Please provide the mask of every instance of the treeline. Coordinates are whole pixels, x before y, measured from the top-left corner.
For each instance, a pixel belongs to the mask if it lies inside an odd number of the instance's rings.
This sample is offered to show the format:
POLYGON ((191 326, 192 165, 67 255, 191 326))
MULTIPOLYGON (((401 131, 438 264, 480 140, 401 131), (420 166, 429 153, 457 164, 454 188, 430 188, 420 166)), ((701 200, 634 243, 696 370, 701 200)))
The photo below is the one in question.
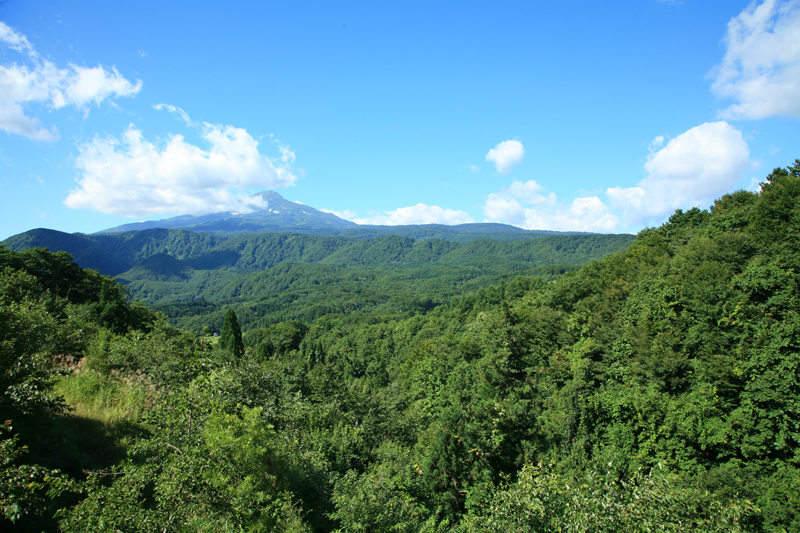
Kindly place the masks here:
POLYGON ((507 279, 423 311, 379 311, 321 315, 313 320, 290 320, 245 330, 239 345, 233 324, 247 309, 235 307, 228 315, 221 343, 169 328, 158 314, 136 324, 132 308, 115 329, 89 308, 101 300, 74 304, 53 293, 25 271, 12 267, 3 270, 1 317, 29 316, 29 328, 4 329, 3 346, 21 346, 9 360, 49 362, 67 376, 36 382, 47 398, 37 415, 18 399, 16 382, 4 382, 4 404, 21 436, 3 441, 2 506, 22 530, 57 528, 67 531, 390 531, 394 532, 575 531, 800 531, 800 272, 800 160, 770 173, 758 194, 741 191, 719 198, 709 210, 677 211, 663 227, 642 231, 630 247, 548 282, 532 275, 507 279), (120 455, 72 462, 61 467, 35 441, 33 428, 69 421, 70 412, 59 414, 59 395, 81 412, 89 407, 120 455), (28 339, 23 333, 40 321, 65 334, 28 339), (77 367, 54 365, 67 352, 81 359, 77 367), (30 445, 29 458, 17 453, 22 444, 30 445))

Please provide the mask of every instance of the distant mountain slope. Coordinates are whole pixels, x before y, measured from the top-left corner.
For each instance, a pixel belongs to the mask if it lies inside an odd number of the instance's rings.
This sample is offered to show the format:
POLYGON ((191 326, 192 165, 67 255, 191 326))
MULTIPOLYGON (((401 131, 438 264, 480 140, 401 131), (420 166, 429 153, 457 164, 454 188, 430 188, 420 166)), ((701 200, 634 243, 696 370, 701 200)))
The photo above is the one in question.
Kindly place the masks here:
POLYGON ((327 314, 359 312, 382 312, 432 309, 458 295, 517 276, 538 276, 548 280, 630 244, 634 237, 627 235, 579 235, 557 236, 507 243, 484 239, 462 244, 432 239, 420 241, 394 236, 377 239, 284 235, 231 238, 204 256, 193 259, 177 260, 163 255, 153 256, 118 277, 142 302, 166 313, 176 325, 198 331, 205 325, 217 323, 226 307, 236 306, 243 327, 260 327, 286 320, 310 321, 327 314), (219 268, 205 269, 211 259, 219 268))
POLYGON ((389 226, 359 225, 306 205, 287 200, 273 190, 256 194, 267 203, 267 208, 241 214, 229 212, 208 214, 198 216, 184 215, 168 219, 132 223, 101 231, 96 234, 113 234, 154 229, 184 229, 221 236, 227 236, 236 234, 279 233, 286 232, 350 237, 355 238, 376 238, 393 235, 415 239, 438 239, 457 242, 465 242, 486 237, 506 241, 522 240, 549 235, 568 234, 578 234, 578 232, 560 232, 540 230, 526 230, 505 224, 491 223, 464 224, 452 226, 436 224, 389 226))
MULTIPOLYGON (((94 268, 126 285, 133 297, 168 314, 173 324, 199 331, 207 324, 216 324, 227 306, 234 305, 243 312, 238 319, 244 327, 260 327, 289 319, 310 321, 327 314, 359 312, 386 312, 428 310, 449 301, 452 297, 521 275, 551 279, 616 250, 625 249, 635 238, 631 235, 554 235, 523 233, 527 240, 500 241, 483 237, 461 242, 430 238, 417 240, 399 235, 365 238, 289 233, 244 234, 219 236, 179 229, 154 229, 102 235, 69 234, 40 228, 13 237, 4 242, 13 251, 38 246, 71 253, 82 267, 94 268)), ((475 237, 458 227, 448 235, 475 237)), ((497 230, 493 224, 478 230, 497 230)))
POLYGON ((416 265, 439 263, 459 264, 477 260, 514 261, 538 265, 551 264, 582 264, 617 249, 625 248, 633 239, 633 235, 552 235, 515 242, 504 242, 482 238, 463 243, 436 239, 416 240, 395 235, 380 238, 358 239, 344 237, 280 233, 248 235, 216 236, 179 229, 159 229, 103 235, 68 234, 52 230, 38 229, 11 237, 5 243, 10 249, 18 251, 37 246, 45 247, 52 251, 67 251, 83 267, 94 268, 104 274, 115 276, 139 266, 137 278, 143 280, 142 268, 152 264, 158 276, 177 274, 185 269, 200 270, 228 269, 244 273, 267 269, 282 263, 318 263, 343 266, 416 265))
POLYGON ((197 216, 185 215, 163 220, 138 222, 104 230, 99 234, 109 234, 160 228, 175 229, 179 228, 220 235, 240 233, 256 233, 290 231, 317 233, 338 232, 358 225, 331 214, 320 211, 312 207, 286 200, 279 194, 273 191, 264 191, 255 195, 266 201, 267 207, 243 214, 229 212, 215 213, 197 216))
POLYGON ((102 274, 114 276, 131 268, 139 262, 157 254, 167 254, 179 260, 201 256, 220 244, 225 238, 182 230, 155 229, 111 235, 89 235, 77 233, 72 234, 46 229, 35 229, 12 237, 2 242, 12 250, 19 251, 34 247, 44 247, 51 251, 65 251, 73 255, 75 261, 83 267, 96 269, 102 274))
POLYGON ((388 226, 362 225, 342 231, 337 235, 356 238, 375 238, 392 235, 410 238, 415 240, 430 239, 438 239, 455 242, 467 242, 482 238, 488 238, 501 241, 516 241, 553 235, 588 235, 588 233, 578 232, 562 232, 543 230, 527 230, 505 224, 493 223, 472 223, 449 226, 441 224, 409 225, 388 226))

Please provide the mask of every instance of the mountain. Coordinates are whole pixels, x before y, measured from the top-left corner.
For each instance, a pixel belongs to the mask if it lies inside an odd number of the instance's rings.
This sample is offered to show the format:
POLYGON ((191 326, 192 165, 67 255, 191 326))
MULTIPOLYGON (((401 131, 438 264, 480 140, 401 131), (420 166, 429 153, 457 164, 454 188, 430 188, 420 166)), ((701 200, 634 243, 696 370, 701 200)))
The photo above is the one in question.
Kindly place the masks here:
POLYGON ((323 212, 309 206, 287 200, 274 191, 264 191, 253 195, 266 201, 266 207, 247 213, 223 212, 196 216, 184 215, 162 220, 131 223, 97 232, 103 234, 110 234, 159 228, 174 229, 190 229, 194 231, 221 235, 243 233, 259 233, 292 231, 317 234, 338 233, 343 230, 357 226, 357 224, 340 218, 332 214, 323 212))
POLYGON ((157 229, 182 229, 222 236, 238 234, 277 233, 287 232, 320 235, 336 235, 361 239, 383 237, 392 235, 414 239, 438 239, 456 242, 467 242, 481 238, 489 238, 504 241, 516 241, 552 235, 587 234, 579 232, 561 232, 541 230, 527 230, 504 224, 494 223, 478 223, 449 226, 441 224, 402 225, 394 226, 360 225, 306 205, 287 200, 274 191, 264 191, 255 195, 266 201, 267 207, 243 214, 230 212, 215 213, 196 216, 183 215, 167 219, 131 223, 100 231, 98 235, 157 229))
POLYGON ((617 249, 625 248, 635 237, 631 235, 611 235, 589 234, 578 235, 525 233, 525 240, 501 241, 450 229, 451 234, 473 237, 464 241, 427 238, 418 240, 395 234, 362 238, 294 233, 239 234, 222 236, 179 229, 156 229, 110 234, 70 234, 47 229, 37 229, 13 236, 2 243, 15 252, 35 247, 43 247, 53 251, 67 251, 83 267, 96 269, 104 275, 117 276, 154 257, 162 269, 165 255, 178 261, 181 269, 206 270, 226 269, 242 273, 271 268, 282 263, 318 263, 347 266, 405 265, 439 263, 460 264, 478 259, 510 260, 536 266, 547 264, 582 264, 617 249))
POLYGON ((513 226, 497 223, 470 223, 457 225, 431 224, 387 226, 369 225, 359 225, 354 228, 350 228, 337 234, 341 236, 361 239, 366 238, 377 238, 391 235, 409 238, 414 240, 437 239, 454 242, 468 242, 478 239, 488 238, 499 241, 521 241, 549 236, 564 235, 591 235, 590 233, 580 232, 563 232, 544 230, 527 230, 513 226))
POLYGON ((635 236, 526 230, 505 224, 484 223, 450 226, 439 224, 396 226, 359 225, 287 200, 272 191, 260 193, 268 208, 241 215, 233 213, 177 217, 165 220, 131 224, 89 235, 38 228, 9 238, 1 244, 16 252, 35 247, 70 253, 78 264, 115 278, 129 289, 131 296, 168 314, 176 325, 196 330, 214 322, 224 305, 246 306, 254 311, 242 315, 242 326, 251 327, 290 319, 311 320, 325 314, 430 309, 447 302, 456 295, 520 275, 538 276, 547 281, 607 254, 627 247, 635 236))
MULTIPOLYGON (((205 325, 214 324, 225 306, 235 305, 243 314, 239 317, 242 327, 258 327, 287 320, 313 320, 327 314, 359 312, 389 312, 431 309, 449 301, 455 296, 521 275, 538 276, 547 281, 607 254, 627 247, 635 238, 631 235, 548 235, 522 232, 526 240, 501 241, 483 237, 461 242, 430 238, 417 240, 399 235, 366 238, 290 233, 243 234, 222 236, 179 229, 154 229, 97 235, 69 234, 40 228, 15 236, 1 243, 17 252, 36 246, 71 253, 79 265, 113 276, 129 290, 132 297, 167 314, 175 325, 200 332, 205 325)), ((455 229, 449 235, 475 236, 455 229)), ((485 231, 498 230, 495 226, 477 227, 485 231)))

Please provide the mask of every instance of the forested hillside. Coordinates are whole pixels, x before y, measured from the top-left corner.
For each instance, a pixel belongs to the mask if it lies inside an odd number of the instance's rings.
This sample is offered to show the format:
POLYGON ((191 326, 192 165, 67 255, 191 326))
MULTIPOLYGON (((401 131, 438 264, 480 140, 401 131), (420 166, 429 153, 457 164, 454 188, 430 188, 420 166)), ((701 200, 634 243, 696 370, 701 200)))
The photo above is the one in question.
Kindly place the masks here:
MULTIPOLYGON (((9 248, 18 251, 37 246, 72 253, 80 264, 114 276, 129 289, 133 298, 167 314, 172 325, 200 332, 205 328, 219 332, 227 307, 236 305, 244 328, 261 327, 287 320, 313 320, 323 315, 361 311, 388 313, 426 311, 450 301, 452 297, 520 275, 538 275, 548 280, 630 244, 632 235, 553 235, 521 241, 504 242, 483 238, 457 242, 434 239, 415 240, 395 235, 378 238, 351 238, 283 233, 218 237, 181 230, 159 229, 113 235, 71 235, 49 230, 34 230, 9 239, 9 248)), ((464 225, 478 226, 490 234, 496 225, 464 225)), ((472 235, 455 229, 453 234, 472 235)))
POLYGON ((215 253, 220 261, 225 257, 238 261, 231 268, 206 268, 191 259, 181 261, 166 255, 154 256, 119 276, 135 297, 168 315, 172 324, 198 332, 206 328, 219 332, 226 307, 235 306, 239 311, 242 327, 249 329, 287 320, 311 321, 325 315, 359 312, 424 312, 450 301, 453 297, 521 275, 537 275, 549 280, 590 261, 629 245, 633 237, 625 235, 561 236, 511 243, 483 239, 465 243, 430 240, 417 242, 401 237, 361 240, 325 239, 285 235, 266 235, 249 238, 244 245, 204 255, 203 262, 215 253))
MULTIPOLYGON (((547 282, 538 276, 519 276, 452 299, 447 305, 399 312, 360 310, 280 322, 239 332, 237 306, 232 298, 219 343, 170 328, 161 316, 126 302, 119 286, 46 251, 3 252, 0 291, 3 405, 12 423, 5 423, 0 497, 5 515, 19 530, 108 531, 333 531, 395 532, 598 531, 800 531, 800 160, 767 176, 760 193, 739 191, 718 199, 709 210, 678 211, 662 227, 642 231, 631 246, 547 282), (74 273, 63 283, 61 271, 74 273)), ((239 291, 257 291, 271 281, 248 276, 239 291)), ((499 244, 477 243, 480 253, 490 253, 499 244)), ((447 242, 429 255, 447 256, 447 242)), ((369 257, 368 246, 352 257, 369 257)), ((337 264, 303 266, 337 269, 337 264)))
POLYGON ((382 235, 369 227, 357 230, 357 237, 328 236, 291 233, 272 233, 237 235, 222 237, 179 229, 154 229, 107 235, 70 234, 41 228, 10 237, 3 244, 15 252, 37 247, 70 253, 84 268, 94 268, 104 275, 131 277, 126 271, 138 267, 139 273, 148 268, 148 259, 155 257, 159 270, 158 256, 168 256, 178 261, 170 268, 178 273, 189 268, 197 270, 232 269, 243 273, 261 270, 283 263, 316 263, 355 266, 404 265, 461 262, 476 257, 529 262, 580 264, 626 246, 634 239, 632 235, 568 234, 554 235, 550 232, 493 232, 490 224, 474 224, 465 226, 481 226, 483 231, 468 232, 451 229, 445 232, 420 225, 414 230, 397 231, 411 236, 397 235, 391 228, 382 235), (508 234, 515 238, 504 239, 508 234))

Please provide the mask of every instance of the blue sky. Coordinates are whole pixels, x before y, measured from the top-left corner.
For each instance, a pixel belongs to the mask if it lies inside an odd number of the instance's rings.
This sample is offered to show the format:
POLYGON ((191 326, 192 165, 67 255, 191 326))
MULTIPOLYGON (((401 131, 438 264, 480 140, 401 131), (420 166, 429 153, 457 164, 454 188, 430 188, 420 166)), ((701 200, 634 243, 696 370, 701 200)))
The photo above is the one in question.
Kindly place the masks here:
POLYGON ((238 2, 115 2, 4 0, 0 2, 0 239, 38 227, 89 233, 133 221, 223 210, 246 210, 246 195, 265 189, 361 223, 400 224, 498 221, 532 229, 632 232, 661 223, 677 208, 705 207, 722 193, 755 188, 774 167, 790 165, 800 154, 800 1, 645 0, 622 2, 238 2))

